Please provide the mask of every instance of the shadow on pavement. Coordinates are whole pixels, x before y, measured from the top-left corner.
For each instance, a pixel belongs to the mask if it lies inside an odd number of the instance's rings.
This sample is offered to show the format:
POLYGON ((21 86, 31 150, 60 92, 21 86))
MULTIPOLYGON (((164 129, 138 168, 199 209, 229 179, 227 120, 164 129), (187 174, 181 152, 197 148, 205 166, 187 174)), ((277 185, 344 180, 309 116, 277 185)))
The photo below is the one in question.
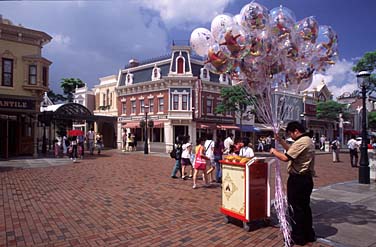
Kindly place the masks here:
POLYGON ((311 200, 311 206, 313 213, 313 220, 314 228, 318 237, 326 238, 334 235, 339 231, 335 225, 346 223, 348 225, 354 225, 358 226, 362 225, 375 224, 376 222, 376 211, 368 209, 368 207, 364 205, 360 205, 352 204, 345 202, 335 202, 328 200, 311 200))

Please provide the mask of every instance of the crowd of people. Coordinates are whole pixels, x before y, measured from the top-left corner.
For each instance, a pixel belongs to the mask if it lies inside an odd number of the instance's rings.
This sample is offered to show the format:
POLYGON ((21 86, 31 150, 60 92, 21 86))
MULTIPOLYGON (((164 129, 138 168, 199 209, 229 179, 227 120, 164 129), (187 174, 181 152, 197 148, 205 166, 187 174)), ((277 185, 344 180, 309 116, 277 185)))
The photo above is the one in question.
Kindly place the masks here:
POLYGON ((103 138, 102 134, 98 132, 96 133, 92 127, 86 134, 78 135, 71 136, 67 135, 68 131, 60 136, 56 137, 54 148, 54 153, 55 157, 63 157, 68 156, 74 163, 79 158, 83 159, 85 151, 85 145, 86 143, 86 148, 89 152, 90 155, 94 155, 95 148, 99 156, 104 146, 103 143, 103 138))
POLYGON ((192 179, 193 182, 192 187, 194 189, 198 188, 198 176, 202 176, 204 187, 209 187, 211 183, 222 183, 222 170, 220 160, 222 160, 224 155, 232 154, 250 158, 254 157, 253 147, 248 137, 244 137, 242 140, 234 141, 234 137, 231 132, 224 140, 220 135, 214 140, 212 134, 208 134, 204 137, 198 138, 195 146, 193 147, 189 136, 178 136, 174 145, 173 150, 170 155, 176 160, 171 174, 171 178, 192 179))
POLYGON ((128 152, 136 151, 137 149, 137 143, 136 136, 132 133, 126 133, 128 132, 124 129, 123 128, 122 139, 122 148, 123 152, 129 151, 128 152))

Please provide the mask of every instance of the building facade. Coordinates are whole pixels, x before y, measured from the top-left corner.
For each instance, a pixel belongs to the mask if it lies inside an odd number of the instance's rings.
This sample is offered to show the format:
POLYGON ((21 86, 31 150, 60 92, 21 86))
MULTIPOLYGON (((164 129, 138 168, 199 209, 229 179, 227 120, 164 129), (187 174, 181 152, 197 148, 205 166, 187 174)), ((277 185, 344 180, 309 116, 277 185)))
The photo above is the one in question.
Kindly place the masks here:
MULTIPOLYGON (((234 116, 230 114, 224 115, 215 113, 215 108, 221 101, 220 94, 221 88, 231 86, 231 80, 227 74, 219 75, 213 74, 204 67, 204 61, 190 56, 190 46, 180 46, 174 45, 171 49, 171 54, 139 64, 136 60, 131 60, 127 67, 119 71, 117 87, 118 99, 118 120, 117 133, 125 132, 134 134, 139 142, 143 142, 145 138, 145 132, 140 126, 141 121, 147 118, 153 122, 153 127, 148 129, 148 137, 151 151, 164 152, 171 150, 177 136, 184 135, 189 135, 193 144, 197 138, 204 134, 211 133, 215 136, 219 134, 225 135, 229 131, 236 128, 234 116)), ((120 133, 118 136, 118 146, 120 149, 122 141, 120 133)))
POLYGON ((111 75, 105 77, 99 78, 100 83, 94 87, 93 91, 95 99, 94 109, 93 112, 95 116, 104 116, 98 119, 95 123, 94 128, 95 132, 99 132, 103 137, 103 143, 105 147, 115 148, 117 145, 117 124, 116 120, 118 115, 117 95, 116 88, 118 80, 116 75, 111 75))
POLYGON ((11 21, 4 19, 0 16, 0 97, 0 158, 7 158, 11 156, 28 155, 37 155, 37 141, 38 115, 42 98, 44 92, 48 91, 49 85, 49 67, 52 62, 42 56, 42 47, 51 41, 52 37, 43 32, 26 28, 22 26, 13 25, 11 21))

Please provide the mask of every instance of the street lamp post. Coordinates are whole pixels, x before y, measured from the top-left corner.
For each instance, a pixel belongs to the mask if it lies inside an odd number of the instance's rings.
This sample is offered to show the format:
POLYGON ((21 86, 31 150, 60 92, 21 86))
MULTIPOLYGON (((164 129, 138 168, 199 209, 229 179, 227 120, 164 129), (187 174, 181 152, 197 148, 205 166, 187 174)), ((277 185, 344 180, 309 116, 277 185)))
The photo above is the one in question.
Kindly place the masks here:
POLYGON ((339 138, 341 148, 344 142, 343 127, 343 112, 339 112, 339 138))
POLYGON ((370 184, 370 172, 368 156, 367 149, 367 127, 366 120, 367 116, 366 103, 366 92, 367 88, 369 85, 369 81, 370 73, 366 71, 362 71, 357 74, 357 82, 360 89, 361 87, 362 93, 362 102, 363 106, 362 111, 362 139, 361 146, 360 151, 361 149, 361 154, 359 172, 359 183, 364 184, 370 184))
POLYGON ((43 131, 42 148, 42 153, 45 154, 46 154, 47 150, 46 135, 46 109, 47 105, 45 101, 42 102, 43 116, 43 131))
POLYGON ((144 106, 145 118, 145 133, 144 150, 144 154, 149 154, 148 141, 148 118, 147 120, 148 116, 148 106, 146 105, 144 106))

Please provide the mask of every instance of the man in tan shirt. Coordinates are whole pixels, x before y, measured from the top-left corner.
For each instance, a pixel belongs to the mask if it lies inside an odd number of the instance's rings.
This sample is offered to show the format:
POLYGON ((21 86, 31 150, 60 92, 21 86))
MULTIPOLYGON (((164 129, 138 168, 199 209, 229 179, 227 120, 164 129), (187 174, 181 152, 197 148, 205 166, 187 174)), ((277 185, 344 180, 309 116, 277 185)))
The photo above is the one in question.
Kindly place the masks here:
POLYGON ((289 175, 287 186, 287 198, 291 208, 289 208, 291 218, 292 234, 292 239, 296 245, 304 245, 310 242, 314 242, 316 238, 312 225, 312 212, 310 206, 310 198, 313 187, 313 176, 315 175, 314 166, 314 153, 315 148, 311 139, 305 131, 305 128, 298 122, 290 122, 287 126, 286 131, 289 136, 294 140, 294 144, 289 145, 277 135, 275 135, 275 139, 281 144, 286 151, 286 153, 279 152, 277 149, 271 148, 270 153, 282 161, 288 162, 287 168, 289 175))

